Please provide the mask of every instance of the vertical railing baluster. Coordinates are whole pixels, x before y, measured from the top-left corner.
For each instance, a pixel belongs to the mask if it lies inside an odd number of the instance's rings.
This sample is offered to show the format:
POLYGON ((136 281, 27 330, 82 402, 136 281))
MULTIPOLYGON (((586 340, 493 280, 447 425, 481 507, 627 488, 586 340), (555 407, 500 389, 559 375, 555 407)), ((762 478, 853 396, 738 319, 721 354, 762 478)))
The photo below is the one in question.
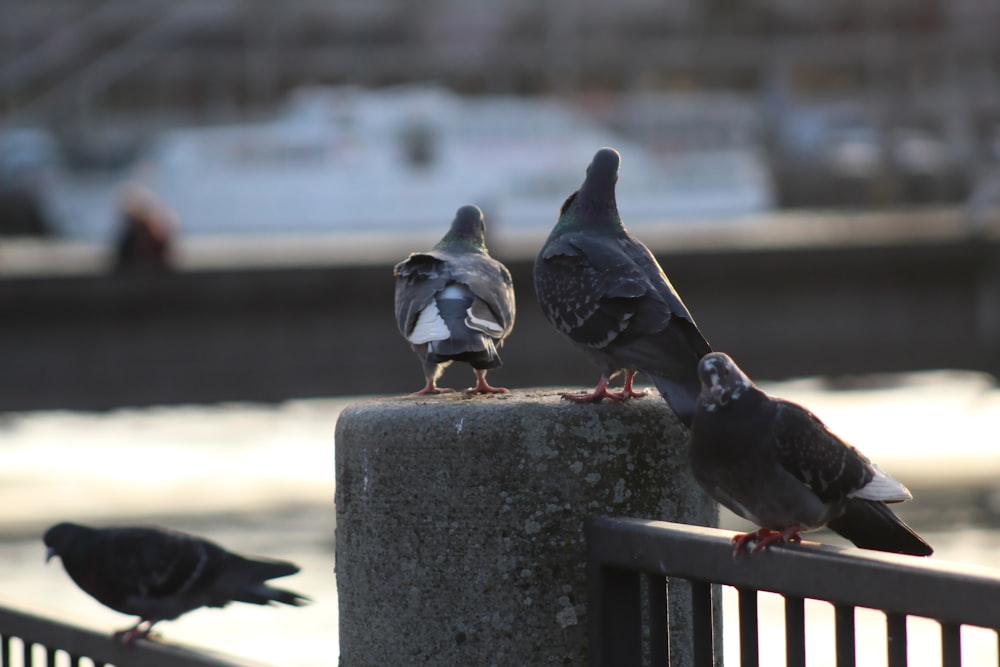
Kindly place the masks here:
POLYGON ((758 667, 759 663, 758 618, 757 590, 750 588, 738 588, 739 604, 740 662, 741 667, 758 667))
POLYGON ((22 640, 22 657, 23 667, 34 667, 33 654, 33 644, 26 640, 22 640))
POLYGON ((837 667, 855 667, 856 663, 855 628, 855 618, 854 607, 847 605, 839 605, 835 606, 835 626, 837 661, 837 667))
POLYGON ((593 603, 591 610, 591 649, 593 653, 593 664, 598 667, 642 666, 641 588, 639 572, 599 566, 592 571, 591 592, 593 603))
POLYGON ((669 636, 668 625, 669 621, 667 583, 666 579, 662 575, 648 574, 645 577, 648 605, 650 653, 650 661, 653 666, 664 666, 669 665, 669 636))
POLYGON ((886 613, 887 631, 887 649, 888 667, 906 667, 908 662, 907 653, 907 618, 906 614, 886 613))
POLYGON ((5 634, 0 637, 0 667, 9 667, 10 663, 10 643, 11 637, 5 634))
POLYGON ((799 597, 787 596, 785 600, 785 664, 789 667, 806 667, 806 601, 799 597))
POLYGON ((691 581, 693 651, 694 667, 714 667, 714 636, 712 587, 710 583, 699 581, 691 581))
POLYGON ((962 660, 961 655, 961 628, 960 624, 940 622, 941 629, 942 667, 961 667, 962 660))

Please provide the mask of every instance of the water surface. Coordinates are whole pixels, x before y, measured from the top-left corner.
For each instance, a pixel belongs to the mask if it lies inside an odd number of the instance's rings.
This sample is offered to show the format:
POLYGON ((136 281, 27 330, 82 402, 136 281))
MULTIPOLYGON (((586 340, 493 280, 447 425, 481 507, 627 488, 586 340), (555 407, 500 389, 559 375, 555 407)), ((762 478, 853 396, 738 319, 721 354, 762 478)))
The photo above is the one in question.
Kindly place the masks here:
MULTIPOLYGON (((157 523, 201 534, 237 551, 290 559, 302 566, 302 572, 280 582, 315 599, 305 608, 232 606, 224 610, 200 610, 159 627, 163 638, 286 667, 330 667, 337 664, 337 601, 334 568, 334 431, 337 415, 351 399, 313 399, 266 405, 236 404, 125 409, 104 413, 46 411, 0 415, 0 602, 51 615, 103 632, 127 626, 130 620, 101 606, 75 588, 56 561, 45 565, 40 537, 45 527, 61 519, 97 523, 157 523)), ((937 548, 936 559, 990 566, 1000 565, 1000 533, 993 528, 1000 511, 1000 393, 987 376, 969 373, 932 372, 868 379, 865 385, 839 391, 816 379, 770 384, 765 389, 807 405, 836 431, 909 486, 918 498, 899 510, 937 548)), ((833 664, 832 609, 818 602, 810 610, 810 666, 833 664)), ((761 604, 761 664, 772 664, 783 655, 781 601, 765 598, 761 604)), ((876 612, 858 617, 859 665, 884 665, 884 619, 876 612)), ((939 665, 939 636, 916 620, 910 627, 911 665, 939 665)), ((968 664, 996 663, 996 639, 971 631, 967 640, 968 664)), ((725 640, 728 663, 738 663, 736 627, 726 627, 725 640)), ((725 526, 740 529, 747 525, 724 514, 725 526)), ((817 539, 837 541, 824 533, 817 539)))

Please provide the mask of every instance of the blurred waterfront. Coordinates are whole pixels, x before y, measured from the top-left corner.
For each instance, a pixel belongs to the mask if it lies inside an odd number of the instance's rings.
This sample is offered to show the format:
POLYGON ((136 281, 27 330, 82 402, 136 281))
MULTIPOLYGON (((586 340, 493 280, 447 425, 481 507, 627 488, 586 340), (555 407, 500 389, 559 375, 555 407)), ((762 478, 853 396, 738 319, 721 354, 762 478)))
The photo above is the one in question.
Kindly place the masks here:
MULTIPOLYGON (((241 655, 284 667, 331 667, 337 663, 337 602, 334 572, 334 427, 339 411, 353 399, 312 399, 271 405, 233 404, 122 409, 104 413, 52 411, 7 414, 0 421, 0 523, 1 601, 56 616, 103 632, 126 626, 128 619, 103 608, 75 588, 56 561, 45 565, 39 536, 46 526, 63 518, 105 524, 132 522, 159 523, 205 535, 237 551, 292 559, 304 569, 281 583, 313 597, 315 603, 302 609, 260 608, 236 604, 224 610, 201 610, 159 628, 164 639, 241 655)), ((959 372, 932 372, 867 378, 853 388, 831 388, 823 379, 805 379, 764 385, 768 391, 807 404, 836 431, 909 486, 916 499, 897 508, 936 548, 936 559, 986 566, 1000 565, 1000 444, 991 436, 1000 422, 1000 391, 987 375, 959 372)), ((859 665, 885 665, 878 618, 859 616, 859 665)), ((832 622, 820 608, 810 629, 810 665, 831 664, 832 622)), ((782 649, 780 606, 762 601, 762 665, 782 649)), ((911 622, 911 665, 934 665, 934 633, 919 631, 920 621, 911 622)), ((971 632, 966 664, 977 665, 996 655, 996 641, 971 632)), ((726 631, 726 651, 736 651, 735 627, 726 631)), ((740 530, 744 524, 724 515, 724 526, 740 530)), ((825 532, 819 540, 843 543, 825 532)))
MULTIPOLYGON (((6 3, 0 41, 0 547, 2 600, 107 631, 128 623, 76 590, 57 564, 43 565, 40 531, 59 519, 160 522, 203 534, 235 550, 293 559, 304 571, 282 583, 317 600, 307 608, 206 610, 162 626, 162 636, 290 667, 336 664, 337 610, 333 565, 334 421, 350 395, 414 391, 420 367, 392 323, 391 266, 437 241, 458 206, 474 202, 485 209, 491 250, 515 273, 519 318, 496 379, 507 384, 590 383, 594 374, 542 318, 530 287, 531 261, 597 147, 613 144, 624 153, 618 199, 626 225, 656 253, 709 339, 760 378, 814 377, 768 385, 778 394, 802 401, 916 493, 899 511, 935 544, 938 559, 1000 566, 1000 397, 988 372, 1000 373, 1000 4, 979 0, 701 2, 680 0, 363 1, 211 2, 41 0, 6 3), (135 223, 148 245, 131 264, 123 233, 135 223)), ((762 665, 781 647, 774 608, 762 614, 762 665)), ((913 664, 934 666, 934 635, 913 626, 913 664)), ((828 665, 833 629, 818 622, 810 665, 828 665)), ((996 663, 996 642, 976 639, 967 664, 996 663)), ((881 648, 871 642, 859 665, 884 665, 881 648)), ((471 375, 463 367, 446 373, 445 384, 461 388, 471 375)))

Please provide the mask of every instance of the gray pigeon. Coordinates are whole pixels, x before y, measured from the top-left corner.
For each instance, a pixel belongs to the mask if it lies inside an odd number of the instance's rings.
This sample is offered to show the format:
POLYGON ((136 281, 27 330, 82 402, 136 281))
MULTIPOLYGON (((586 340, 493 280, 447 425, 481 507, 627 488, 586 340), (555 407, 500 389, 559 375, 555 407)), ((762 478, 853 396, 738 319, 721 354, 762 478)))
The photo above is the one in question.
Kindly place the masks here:
POLYGON ((767 395, 758 389, 730 357, 722 353, 710 353, 699 362, 699 374, 702 385, 691 432, 690 455, 694 477, 719 502, 742 517, 762 527, 757 531, 734 537, 735 553, 741 553, 749 543, 755 543, 754 552, 774 542, 797 541, 801 532, 826 526, 862 548, 922 556, 930 555, 934 550, 890 510, 887 504, 909 500, 912 496, 901 483, 877 469, 862 453, 833 434, 815 415, 797 404, 767 395))
POLYGON ((395 309, 398 328, 417 354, 423 364, 426 386, 413 395, 448 393, 452 389, 437 387, 436 382, 445 368, 455 360, 471 364, 477 378, 476 386, 468 389, 468 393, 506 393, 506 388, 490 386, 486 380, 487 370, 500 367, 502 363, 497 349, 512 331, 515 317, 515 300, 511 276, 504 265, 489 256, 485 241, 485 225, 482 212, 477 206, 467 205, 458 209, 449 231, 431 251, 413 254, 395 266, 395 309))
POLYGON ((631 389, 635 371, 645 371, 682 422, 689 426, 700 387, 697 374, 697 360, 712 350, 651 252, 627 232, 618 213, 615 192, 621 156, 612 148, 602 148, 594 155, 582 187, 564 202, 558 221, 533 264, 535 292, 546 317, 600 368, 602 375, 593 393, 568 394, 563 397, 578 402, 596 402, 602 399, 622 400, 644 395, 631 389), (607 391, 608 380, 625 370, 625 388, 619 393, 607 391))
POLYGON ((139 616, 139 621, 132 627, 115 633, 112 638, 127 645, 138 639, 147 637, 155 623, 172 619, 200 607, 223 607, 233 601, 263 605, 273 603, 301 606, 309 600, 299 594, 269 586, 267 580, 296 573, 300 568, 289 562, 274 560, 253 560, 230 552, 207 540, 179 532, 143 527, 128 527, 97 529, 73 523, 60 523, 48 529, 43 539, 47 549, 47 560, 54 556, 59 556, 67 573, 80 588, 103 604, 121 613, 139 616))

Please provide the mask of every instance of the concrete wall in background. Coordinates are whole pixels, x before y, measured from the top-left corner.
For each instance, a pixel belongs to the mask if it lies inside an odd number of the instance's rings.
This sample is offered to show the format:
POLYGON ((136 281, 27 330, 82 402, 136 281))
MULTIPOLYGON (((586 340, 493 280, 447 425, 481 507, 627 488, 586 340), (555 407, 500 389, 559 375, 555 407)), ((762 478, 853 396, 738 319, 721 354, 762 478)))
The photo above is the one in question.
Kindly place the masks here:
MULTIPOLYGON (((424 384, 419 363, 394 326, 392 262, 381 265, 291 269, 192 271, 160 276, 13 277, 0 280, 0 410, 55 408, 104 409, 124 405, 232 401, 278 401, 294 397, 410 393, 424 384)), ((951 368, 984 370, 1000 375, 1000 245, 967 239, 945 244, 913 243, 837 247, 657 252, 662 264, 714 348, 730 352, 755 379, 951 368)), ((501 352, 505 366, 490 373, 490 381, 508 387, 591 386, 599 373, 545 321, 534 298, 530 259, 507 261, 514 278, 519 310, 513 334, 501 352)), ((473 371, 459 363, 445 373, 441 385, 462 388, 474 384, 473 371)))

